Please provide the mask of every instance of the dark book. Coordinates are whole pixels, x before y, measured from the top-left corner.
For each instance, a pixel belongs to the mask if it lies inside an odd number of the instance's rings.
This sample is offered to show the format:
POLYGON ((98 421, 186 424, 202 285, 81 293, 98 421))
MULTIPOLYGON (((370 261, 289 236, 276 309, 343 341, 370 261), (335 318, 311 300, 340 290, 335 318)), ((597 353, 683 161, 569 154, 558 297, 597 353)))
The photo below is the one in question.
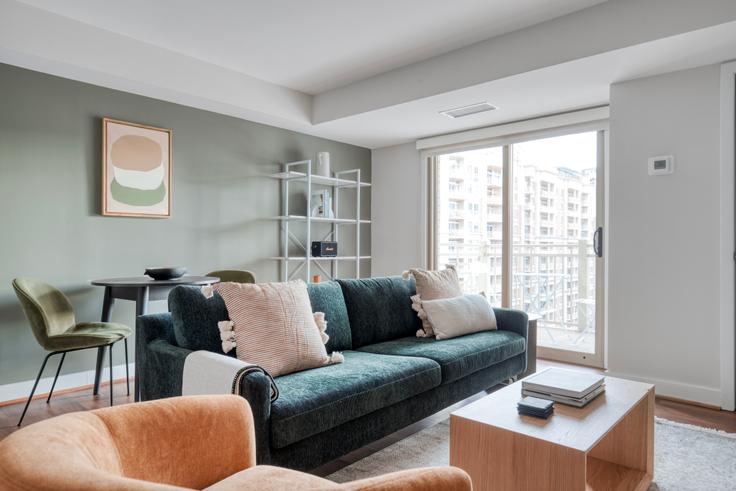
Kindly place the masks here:
POLYGON ((522 407, 521 407, 517 409, 520 413, 529 414, 539 414, 543 415, 550 414, 554 411, 553 407, 546 410, 536 409, 529 409, 522 407))
POLYGON ((524 397, 517 405, 517 409, 520 414, 546 419, 554 412, 554 405, 553 401, 546 400, 533 397, 524 397))
POLYGON ((518 402, 518 408, 522 408, 531 410, 544 411, 551 410, 554 406, 554 402, 552 401, 534 397, 525 397, 518 402))
POLYGON ((550 417, 553 413, 553 411, 548 412, 544 413, 528 412, 523 410, 519 410, 517 414, 524 416, 529 416, 542 419, 546 419, 550 417))

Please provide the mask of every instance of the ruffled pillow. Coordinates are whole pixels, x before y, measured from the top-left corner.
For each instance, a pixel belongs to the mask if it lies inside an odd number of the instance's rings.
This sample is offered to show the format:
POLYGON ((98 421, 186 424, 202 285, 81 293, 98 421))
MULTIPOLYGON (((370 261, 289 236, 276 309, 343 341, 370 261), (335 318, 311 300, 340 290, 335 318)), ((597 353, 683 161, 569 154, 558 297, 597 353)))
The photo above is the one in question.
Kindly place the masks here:
POLYGON ((329 357, 324 346, 329 337, 326 333, 327 324, 323 313, 313 313, 305 282, 298 280, 293 282, 249 284, 222 282, 201 291, 208 297, 214 289, 223 297, 231 320, 218 323, 223 349, 226 353, 235 347, 238 359, 261 366, 273 377, 343 361, 342 355, 335 351, 329 357))
POLYGON ((448 265, 445 270, 435 271, 430 271, 418 268, 414 268, 404 272, 404 277, 413 276, 416 283, 416 295, 411 297, 412 307, 422 322, 422 328, 416 332, 416 337, 427 337, 436 336, 433 327, 423 307, 422 302, 426 300, 433 300, 457 297, 463 295, 456 269, 453 265, 448 265))

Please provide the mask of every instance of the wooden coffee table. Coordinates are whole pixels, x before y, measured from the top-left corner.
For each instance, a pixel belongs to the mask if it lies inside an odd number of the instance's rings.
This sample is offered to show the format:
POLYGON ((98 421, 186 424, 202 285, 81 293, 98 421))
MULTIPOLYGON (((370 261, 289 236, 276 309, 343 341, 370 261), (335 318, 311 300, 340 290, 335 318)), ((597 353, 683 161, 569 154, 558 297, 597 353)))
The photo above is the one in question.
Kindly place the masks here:
POLYGON ((521 380, 452 413, 450 421, 450 464, 464 469, 472 478, 474 490, 572 490, 646 490, 653 479, 654 413, 654 385, 606 377, 606 391, 582 409, 556 403, 554 415, 547 420, 518 415, 516 405, 521 397, 521 380))

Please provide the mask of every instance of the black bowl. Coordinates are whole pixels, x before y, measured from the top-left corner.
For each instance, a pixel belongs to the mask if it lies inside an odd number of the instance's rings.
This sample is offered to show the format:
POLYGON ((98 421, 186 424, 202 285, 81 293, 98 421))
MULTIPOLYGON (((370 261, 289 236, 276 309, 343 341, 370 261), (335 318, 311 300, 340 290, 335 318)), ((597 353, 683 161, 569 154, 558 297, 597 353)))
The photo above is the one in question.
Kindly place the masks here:
POLYGON ((183 267, 154 267, 152 268, 146 268, 144 275, 149 276, 155 280, 167 280, 176 279, 182 277, 187 271, 187 269, 183 267))

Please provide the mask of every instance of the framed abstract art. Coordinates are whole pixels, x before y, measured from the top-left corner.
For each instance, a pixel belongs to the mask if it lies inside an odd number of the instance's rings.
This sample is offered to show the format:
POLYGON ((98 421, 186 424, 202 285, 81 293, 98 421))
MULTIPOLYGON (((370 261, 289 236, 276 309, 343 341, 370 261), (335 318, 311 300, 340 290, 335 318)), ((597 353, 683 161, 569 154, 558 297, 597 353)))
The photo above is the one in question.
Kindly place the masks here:
POLYGON ((106 216, 151 217, 165 218, 171 215, 171 190, 172 130, 104 118, 102 122, 102 214, 106 216))

